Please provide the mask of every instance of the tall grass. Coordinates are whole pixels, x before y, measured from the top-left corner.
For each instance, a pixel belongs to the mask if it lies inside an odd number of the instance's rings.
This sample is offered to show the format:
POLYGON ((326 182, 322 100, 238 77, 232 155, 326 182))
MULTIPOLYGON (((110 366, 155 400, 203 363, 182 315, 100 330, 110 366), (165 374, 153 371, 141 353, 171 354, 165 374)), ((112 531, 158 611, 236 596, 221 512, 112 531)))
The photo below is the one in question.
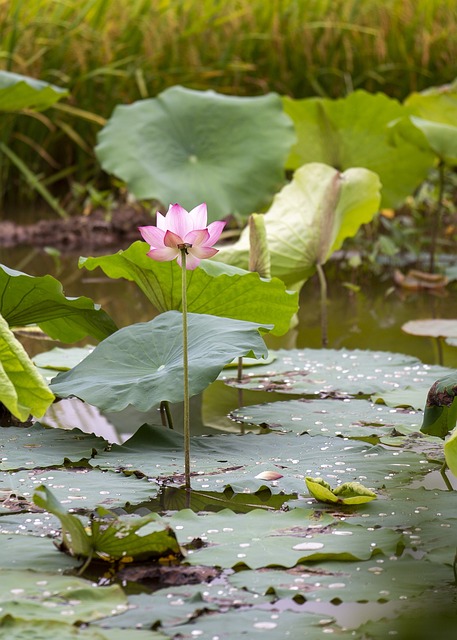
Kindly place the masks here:
MULTIPOLYGON (((452 80, 457 74, 457 10, 455 0, 0 0, 0 68, 46 80, 70 88, 71 98, 66 105, 56 106, 39 119, 21 115, 12 119, 2 137, 49 184, 64 179, 90 180, 97 172, 92 150, 97 130, 116 104, 153 96, 173 84, 239 95, 257 95, 271 90, 298 98, 313 95, 339 97, 357 88, 384 92, 400 99, 412 91, 452 80)), ((16 193, 17 174, 3 158, 3 173, 13 187, 9 196, 16 193)))

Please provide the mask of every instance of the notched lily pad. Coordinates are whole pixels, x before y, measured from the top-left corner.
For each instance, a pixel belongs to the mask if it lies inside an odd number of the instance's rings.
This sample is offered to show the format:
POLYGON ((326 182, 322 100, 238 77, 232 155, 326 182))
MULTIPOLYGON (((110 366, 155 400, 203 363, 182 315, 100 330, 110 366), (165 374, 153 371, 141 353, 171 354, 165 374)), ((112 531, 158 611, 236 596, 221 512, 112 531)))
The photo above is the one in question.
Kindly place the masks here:
POLYGON ((321 478, 316 478, 306 477, 305 480, 309 493, 318 501, 331 504, 335 503, 347 505, 356 505, 371 501, 377 498, 375 493, 358 482, 350 482, 344 483, 332 490, 331 485, 321 478))

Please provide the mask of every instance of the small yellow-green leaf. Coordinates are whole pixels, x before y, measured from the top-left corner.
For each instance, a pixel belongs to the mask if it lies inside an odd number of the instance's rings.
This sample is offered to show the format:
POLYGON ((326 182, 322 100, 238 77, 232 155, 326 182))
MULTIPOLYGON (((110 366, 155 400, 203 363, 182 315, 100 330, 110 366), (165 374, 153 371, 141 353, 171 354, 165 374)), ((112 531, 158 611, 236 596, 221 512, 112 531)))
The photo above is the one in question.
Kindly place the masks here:
POLYGON ((306 477, 305 480, 309 493, 318 501, 328 503, 338 503, 348 505, 360 504, 371 501, 376 498, 376 494, 358 482, 350 482, 344 483, 333 490, 329 484, 321 478, 316 478, 306 477))

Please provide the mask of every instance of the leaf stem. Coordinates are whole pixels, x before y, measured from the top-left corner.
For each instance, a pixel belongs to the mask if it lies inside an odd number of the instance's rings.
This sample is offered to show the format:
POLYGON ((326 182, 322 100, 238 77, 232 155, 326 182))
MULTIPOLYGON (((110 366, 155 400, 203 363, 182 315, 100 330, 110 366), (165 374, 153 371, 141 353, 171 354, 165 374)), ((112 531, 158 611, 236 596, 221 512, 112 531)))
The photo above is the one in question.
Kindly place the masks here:
POLYGON ((328 347, 328 320, 327 305, 328 301, 327 294, 327 283, 324 271, 322 266, 320 263, 316 263, 316 268, 319 279, 320 287, 320 295, 321 317, 321 335, 322 347, 328 347))
POLYGON ((160 413, 163 426, 168 426, 168 428, 173 430, 174 428, 173 420, 170 408, 169 401, 161 401, 160 406, 160 413))
POLYGON ((188 338, 187 315, 187 281, 186 276, 187 272, 186 267, 187 247, 180 247, 182 263, 182 310, 183 332, 183 364, 184 396, 183 426, 184 438, 184 455, 185 477, 185 488, 188 493, 189 501, 191 488, 190 479, 190 410, 189 387, 188 364, 188 338))
POLYGON ((429 272, 433 273, 435 269, 435 261, 439 234, 442 222, 442 217, 444 210, 444 197, 445 175, 445 165, 443 160, 440 160, 438 167, 439 175, 438 197, 433 218, 433 223, 431 244, 430 255, 429 272))

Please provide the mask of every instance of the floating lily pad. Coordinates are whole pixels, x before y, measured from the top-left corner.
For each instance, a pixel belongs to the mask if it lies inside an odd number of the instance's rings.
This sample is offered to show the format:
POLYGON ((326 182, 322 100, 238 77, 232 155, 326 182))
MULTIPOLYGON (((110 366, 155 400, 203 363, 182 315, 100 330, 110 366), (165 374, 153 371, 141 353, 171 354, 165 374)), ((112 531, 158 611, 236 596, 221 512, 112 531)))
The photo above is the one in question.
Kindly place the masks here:
POLYGON ((52 574, 9 570, 0 570, 1 585, 0 592, 1 617, 8 615, 25 620, 54 620, 71 622, 96 620, 112 613, 126 611, 126 598, 121 588, 117 585, 98 587, 85 580, 72 576, 57 576, 52 574))
MULTIPOLYGON (((76 570, 80 562, 70 556, 59 553, 53 543, 52 538, 38 535, 27 535, 23 533, 17 533, 7 532, 8 525, 3 525, 3 518, 0 518, 0 562, 3 571, 12 570, 19 572, 27 572, 27 577, 32 571, 36 576, 38 572, 46 572, 58 575, 64 572, 76 570)), ((41 522, 45 516, 38 514, 32 518, 28 515, 29 520, 41 522)), ((42 529, 40 524, 36 529, 37 533, 42 529)), ((53 534, 55 537, 57 533, 55 529, 53 534)))
POLYGON ((44 484, 52 490, 57 496, 63 506, 90 511, 100 504, 107 508, 123 507, 127 503, 140 503, 156 496, 158 490, 157 485, 138 478, 134 476, 128 477, 122 474, 107 475, 96 469, 85 468, 64 470, 54 469, 40 470, 39 474, 33 469, 26 471, 19 471, 13 474, 9 473, 0 473, 0 488, 7 495, 12 493, 26 501, 24 505, 31 502, 33 493, 39 485, 44 484))
POLYGON ((437 587, 449 578, 449 569, 434 563, 416 560, 409 556, 391 556, 353 563, 341 562, 327 562, 321 566, 299 566, 287 571, 274 569, 235 573, 228 578, 229 583, 237 587, 243 587, 249 591, 262 595, 270 594, 280 598, 292 598, 296 600, 318 601, 338 604, 361 602, 389 602, 395 600, 402 602, 406 599, 420 595, 427 589, 437 587), (410 579, 411 573, 415 576, 415 580, 410 579))
POLYGON ((235 514, 227 509, 212 515, 199 516, 188 510, 182 510, 170 518, 166 518, 174 529, 181 545, 195 538, 200 538, 205 542, 205 546, 192 552, 186 559, 191 564, 203 564, 228 568, 246 565, 252 569, 271 566, 292 567, 302 562, 368 559, 379 553, 388 554, 395 553, 401 535, 389 529, 368 530, 364 527, 351 526, 344 523, 329 524, 328 518, 323 517, 321 522, 312 517, 306 517, 306 512, 296 509, 289 512, 279 512, 271 513, 260 510, 254 510, 247 514, 235 514))
POLYGON ((27 427, 11 427, 3 431, 2 446, 0 453, 0 470, 31 469, 38 467, 43 468, 62 465, 66 459, 75 462, 92 457, 96 450, 102 451, 108 444, 104 439, 90 434, 84 433, 78 429, 64 430, 43 427, 39 422, 27 427))
MULTIPOLYGON (((298 613, 288 610, 281 610, 273 607, 268 610, 257 609, 245 610, 241 612, 233 611, 219 614, 213 613, 200 617, 186 624, 168 628, 166 632, 184 640, 190 640, 196 637, 206 640, 211 640, 216 637, 222 640, 237 640, 244 635, 250 638, 256 638, 261 635, 263 639, 274 640, 304 640, 322 640, 323 633, 322 622, 322 615, 305 612, 298 613)), ((330 626, 330 622, 327 618, 327 631, 330 626)))
POLYGON ((268 428, 312 435, 331 435, 355 438, 376 438, 393 432, 406 434, 412 432, 418 432, 422 421, 423 413, 410 410, 394 409, 364 400, 347 399, 338 401, 329 399, 309 400, 300 399, 242 407, 231 412, 231 417, 235 420, 249 424, 261 425, 268 428))
POLYGON ((225 581, 217 581, 209 584, 195 584, 162 588, 154 596, 155 604, 152 608, 149 595, 143 594, 130 596, 128 601, 129 610, 117 616, 101 620, 97 624, 104 628, 109 627, 134 628, 139 626, 143 628, 159 627, 166 633, 168 627, 187 623, 189 619, 197 617, 204 611, 211 612, 227 611, 232 609, 237 610, 242 606, 247 608, 254 605, 258 606, 272 601, 272 596, 258 597, 241 588, 237 589, 225 581))
MULTIPOLYGON (((373 488, 386 484, 409 481, 413 476, 420 477, 437 467, 413 452, 398 450, 389 450, 383 447, 335 438, 300 436, 291 433, 259 435, 250 433, 243 436, 231 434, 206 437, 192 437, 191 442, 191 453, 192 487, 198 490, 221 491, 229 485, 234 492, 255 492, 266 485, 272 493, 302 493, 304 489, 304 477, 318 475, 333 483, 336 478, 341 482, 358 481, 373 488), (264 470, 280 472, 283 477, 273 481, 266 481, 257 476, 264 470)), ((183 439, 181 435, 163 428, 144 425, 131 439, 122 445, 113 445, 110 451, 97 455, 89 464, 103 469, 124 470, 130 473, 139 472, 149 477, 182 483, 183 439)))
POLYGON ((336 393, 349 395, 366 394, 396 390, 405 388, 430 386, 437 378, 453 373, 453 369, 424 364, 416 358, 400 354, 379 351, 345 350, 335 350, 329 349, 321 350, 305 349, 303 350, 280 350, 273 352, 277 357, 274 363, 251 372, 239 383, 224 372, 219 376, 233 386, 255 390, 255 389, 307 395, 332 394, 336 393))
POLYGON ((412 320, 402 325, 402 330, 406 333, 419 336, 441 338, 457 338, 457 320, 441 319, 425 319, 421 320, 412 320))

